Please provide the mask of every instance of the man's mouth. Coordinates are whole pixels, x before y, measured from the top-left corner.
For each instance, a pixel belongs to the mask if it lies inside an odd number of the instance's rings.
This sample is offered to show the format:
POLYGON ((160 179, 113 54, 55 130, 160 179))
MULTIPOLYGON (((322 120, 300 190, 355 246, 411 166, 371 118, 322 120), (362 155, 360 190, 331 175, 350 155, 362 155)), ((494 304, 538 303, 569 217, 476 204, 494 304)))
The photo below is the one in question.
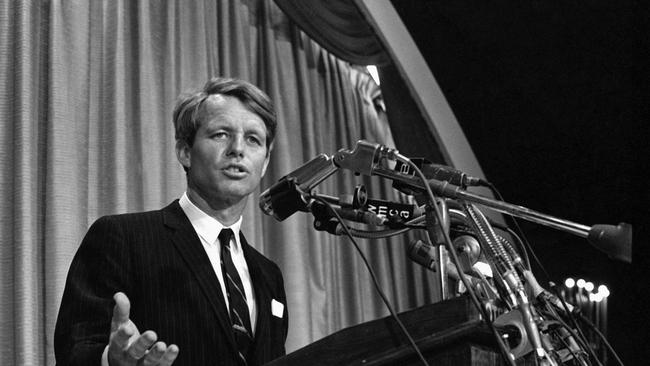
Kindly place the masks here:
POLYGON ((232 164, 227 166, 222 170, 228 174, 233 175, 241 175, 246 173, 249 171, 242 165, 236 164, 232 164))

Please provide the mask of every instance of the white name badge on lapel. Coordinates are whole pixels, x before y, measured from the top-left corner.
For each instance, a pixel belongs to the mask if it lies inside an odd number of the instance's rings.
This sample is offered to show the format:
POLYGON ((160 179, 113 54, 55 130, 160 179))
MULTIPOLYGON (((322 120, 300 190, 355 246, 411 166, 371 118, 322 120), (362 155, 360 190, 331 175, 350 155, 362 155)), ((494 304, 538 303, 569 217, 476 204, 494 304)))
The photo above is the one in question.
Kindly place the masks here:
POLYGON ((271 307, 272 315, 276 317, 281 318, 283 317, 284 309, 284 305, 276 300, 272 298, 271 307))

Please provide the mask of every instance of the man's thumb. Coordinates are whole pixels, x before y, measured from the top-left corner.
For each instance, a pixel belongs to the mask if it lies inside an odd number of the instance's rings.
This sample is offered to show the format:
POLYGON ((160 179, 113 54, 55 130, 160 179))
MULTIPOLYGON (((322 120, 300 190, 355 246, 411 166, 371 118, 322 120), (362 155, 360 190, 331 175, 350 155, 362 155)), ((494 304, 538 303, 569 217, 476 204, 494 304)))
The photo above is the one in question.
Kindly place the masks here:
POLYGON ((125 294, 121 292, 117 292, 113 297, 114 301, 115 301, 115 305, 113 309, 113 314, 112 323, 118 326, 123 323, 129 320, 130 306, 130 302, 128 298, 125 294))

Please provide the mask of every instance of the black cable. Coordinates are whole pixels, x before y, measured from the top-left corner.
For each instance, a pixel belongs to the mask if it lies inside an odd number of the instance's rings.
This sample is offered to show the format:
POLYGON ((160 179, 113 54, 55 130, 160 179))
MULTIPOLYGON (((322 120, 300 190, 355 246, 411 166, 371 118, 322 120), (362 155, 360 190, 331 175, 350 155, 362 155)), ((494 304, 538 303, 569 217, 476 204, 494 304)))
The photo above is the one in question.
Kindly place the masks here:
MULTIPOLYGON (((552 306, 548 306, 548 310, 543 313, 548 317, 553 319, 558 323, 566 330, 567 330, 576 341, 580 343, 580 346, 583 350, 586 354, 588 352, 584 350, 591 349, 588 343, 585 343, 585 340, 580 337, 575 330, 568 326, 568 324, 562 320, 560 316, 555 312, 552 306)), ((591 363, 587 357, 586 361, 591 365, 591 363)), ((596 360, 597 363, 602 366, 599 360, 596 360)), ((567 348, 571 351, 569 347, 567 348)), ((573 354, 575 352, 570 352, 573 354)))
MULTIPOLYGON (((410 165, 420 178, 429 198, 432 207, 435 213, 439 227, 444 237, 445 245, 453 261, 457 268, 461 268, 459 259, 453 247, 449 234, 443 225, 443 216, 436 202, 436 198, 432 191, 424 174, 414 163, 407 159, 408 164, 410 165)), ((474 290, 470 285, 466 275, 460 270, 458 270, 460 279, 463 282, 472 301, 484 319, 493 334, 504 359, 510 366, 516 366, 514 360, 510 357, 510 353, 507 348, 503 340, 497 331, 486 310, 481 304, 474 290)), ((441 287, 441 292, 445 290, 441 287)))
POLYGON ((592 322, 583 315, 581 314, 577 314, 579 315, 579 319, 589 326, 596 333, 607 348, 614 357, 619 365, 624 366, 622 361, 614 350, 609 343, 606 338, 597 328, 592 322))
POLYGON ((352 236, 360 238, 369 239, 381 239, 403 234, 412 229, 408 227, 407 228, 392 230, 364 230, 352 228, 348 228, 352 236))
POLYGON ((555 335, 555 338, 559 340, 563 345, 565 349, 567 349, 573 358, 573 359, 578 360, 578 354, 571 349, 571 345, 566 341, 558 331, 553 331, 555 335))
MULTIPOLYGON (((562 303, 565 310, 566 315, 570 320, 576 329, 582 342, 588 344, 588 342, 572 313, 569 311, 563 298, 558 294, 552 281, 550 281, 550 276, 535 253, 532 247, 526 238, 517 220, 514 216, 509 215, 510 218, 525 245, 538 266, 547 280, 547 282, 551 284, 551 288, 562 303)), ((497 198, 499 201, 504 201, 503 197, 495 186, 490 182, 482 180, 483 185, 489 188, 497 198)), ((590 346, 586 348, 593 359, 600 365, 602 365, 593 351, 590 346)))
POLYGON ((340 215, 335 211, 330 203, 320 198, 316 197, 315 200, 321 202, 327 206, 336 217, 346 234, 361 257, 373 281, 376 290, 391 314, 406 337, 411 346, 424 365, 429 366, 428 362, 426 360, 410 334, 397 315, 390 302, 382 290, 375 274, 366 257, 347 227, 340 215))
MULTIPOLYGON (((578 324, 575 317, 574 312, 570 311, 567 304, 563 298, 558 292, 556 287, 553 283, 550 287, 551 291, 553 291, 555 296, 560 300, 566 316, 571 322, 574 327, 575 327, 576 331, 579 336, 577 337, 580 341, 586 345, 586 348, 590 355, 598 364, 602 366, 602 364, 593 350, 589 345, 588 339, 587 339, 582 330, 578 324)), ((575 314, 580 314, 579 312, 579 308, 575 308, 578 309, 575 314)))

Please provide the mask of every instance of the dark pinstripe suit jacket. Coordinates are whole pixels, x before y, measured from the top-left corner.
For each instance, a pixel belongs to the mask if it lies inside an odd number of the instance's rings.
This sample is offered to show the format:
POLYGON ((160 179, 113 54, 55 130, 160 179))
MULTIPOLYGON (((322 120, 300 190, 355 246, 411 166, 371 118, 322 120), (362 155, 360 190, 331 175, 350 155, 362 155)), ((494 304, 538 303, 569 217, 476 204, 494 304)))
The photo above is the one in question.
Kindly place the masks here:
MULTIPOLYGON (((178 345, 181 351, 174 365, 237 365, 237 360, 234 340, 226 307, 217 277, 196 233, 176 200, 168 206, 158 211, 101 217, 91 226, 74 258, 69 271, 55 330, 54 345, 57 365, 100 366, 102 353, 108 342, 113 304, 112 297, 115 292, 122 291, 129 297, 131 304, 130 317, 141 332, 150 329, 156 331, 160 340, 178 345)), ((260 365, 284 354, 288 324, 285 292, 281 273, 277 265, 266 258, 248 244, 242 236, 242 245, 248 265, 258 305, 258 316, 250 365, 260 365), (272 298, 285 305, 283 316, 278 318, 271 313, 272 298)))

